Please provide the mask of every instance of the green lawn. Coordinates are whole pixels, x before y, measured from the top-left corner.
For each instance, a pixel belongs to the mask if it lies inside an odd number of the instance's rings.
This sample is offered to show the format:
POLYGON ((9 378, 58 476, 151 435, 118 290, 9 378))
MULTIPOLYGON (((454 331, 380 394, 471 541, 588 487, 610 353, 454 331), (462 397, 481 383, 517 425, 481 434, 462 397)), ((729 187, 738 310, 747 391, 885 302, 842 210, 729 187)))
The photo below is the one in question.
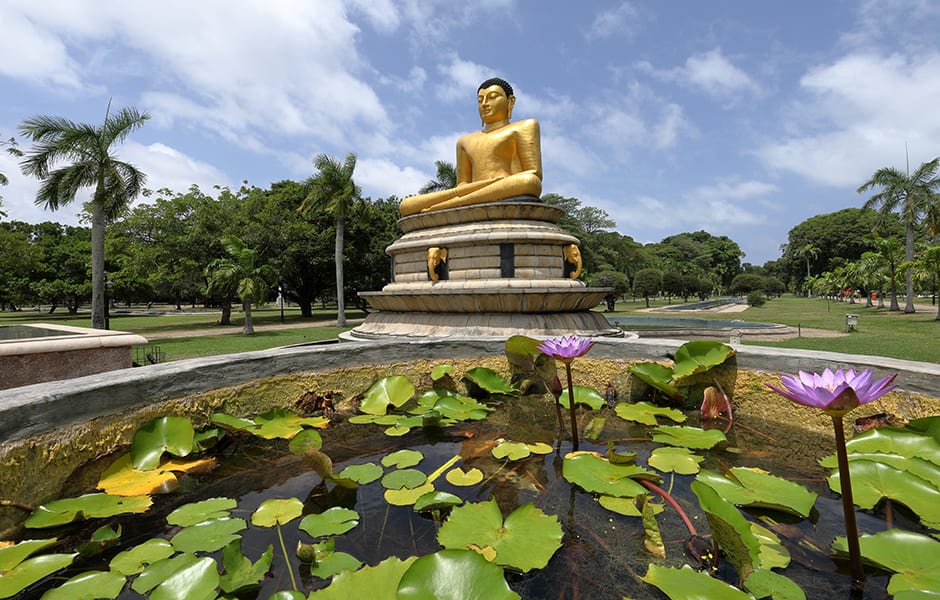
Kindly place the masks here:
MULTIPOLYGON (((940 321, 936 321, 937 307, 930 305, 929 300, 917 305, 918 313, 908 314, 875 308, 865 308, 864 302, 853 304, 793 296, 770 300, 762 307, 750 307, 742 312, 708 313, 691 313, 686 316, 719 319, 739 319, 744 321, 782 323, 792 327, 822 329, 845 333, 846 314, 858 314, 858 328, 847 336, 830 338, 799 337, 779 342, 753 342, 743 339, 745 344, 875 355, 926 362, 940 363, 940 321)), ((618 312, 612 314, 647 314, 638 311, 646 307, 642 302, 617 304, 618 312)), ((651 303, 651 306, 663 306, 666 302, 651 303)))
MULTIPOLYGON (((751 307, 742 312, 708 313, 689 313, 695 317, 781 323, 795 327, 845 332, 845 314, 850 313, 859 315, 858 329, 846 336, 830 338, 799 337, 779 342, 756 342, 744 340, 746 344, 876 355, 927 362, 940 363, 940 321, 936 320, 937 308, 927 302, 919 305, 916 314, 891 313, 885 309, 865 308, 864 304, 852 304, 790 296, 769 301, 763 307, 751 307)), ((166 314, 142 315, 114 314, 111 319, 111 329, 137 333, 152 340, 167 361, 196 357, 264 349, 288 345, 335 339, 342 329, 324 323, 335 322, 335 309, 317 310, 312 319, 303 320, 296 309, 285 310, 284 324, 318 323, 291 329, 275 329, 281 322, 280 310, 272 307, 253 311, 256 334, 248 337, 238 333, 217 334, 219 313, 215 311, 188 311, 196 314, 180 314, 170 310, 166 314), (193 336, 153 339, 179 332, 194 332, 193 336)), ((51 316, 44 312, 22 311, 15 313, 0 313, 0 324, 48 322, 88 327, 91 319, 87 313, 71 316, 59 310, 51 316)), ((641 301, 618 303, 614 314, 641 314, 645 304, 641 301)), ((347 319, 356 319, 365 316, 359 310, 348 310, 347 319)), ((234 312, 232 319, 233 325, 242 326, 242 313, 234 312)), ((651 306, 666 306, 666 301, 656 301, 651 306)))

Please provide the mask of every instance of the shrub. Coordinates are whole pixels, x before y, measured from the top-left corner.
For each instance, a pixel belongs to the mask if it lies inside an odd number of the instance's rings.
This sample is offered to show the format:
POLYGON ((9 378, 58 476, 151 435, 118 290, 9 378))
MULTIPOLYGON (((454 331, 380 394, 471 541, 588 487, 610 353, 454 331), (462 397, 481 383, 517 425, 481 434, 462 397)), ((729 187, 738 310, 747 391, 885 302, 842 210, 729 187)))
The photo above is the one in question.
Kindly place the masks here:
POLYGON ((747 304, 751 306, 757 307, 761 306, 765 304, 766 300, 762 292, 758 291, 751 291, 747 296, 747 304))

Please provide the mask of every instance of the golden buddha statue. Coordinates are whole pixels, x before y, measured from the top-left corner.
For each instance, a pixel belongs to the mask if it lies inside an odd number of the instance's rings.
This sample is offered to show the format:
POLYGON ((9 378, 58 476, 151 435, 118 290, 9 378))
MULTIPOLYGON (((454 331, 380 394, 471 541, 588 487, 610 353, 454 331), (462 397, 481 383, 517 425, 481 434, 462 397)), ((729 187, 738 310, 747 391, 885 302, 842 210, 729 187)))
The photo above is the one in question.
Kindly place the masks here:
POLYGON ((400 215, 405 216, 425 212, 495 201, 516 196, 529 195, 538 197, 541 193, 542 173, 539 124, 534 118, 510 123, 515 97, 510 83, 498 78, 491 78, 478 87, 477 103, 483 127, 481 131, 473 132, 459 138, 456 147, 456 162, 457 184, 455 188, 404 198, 400 204, 400 215))

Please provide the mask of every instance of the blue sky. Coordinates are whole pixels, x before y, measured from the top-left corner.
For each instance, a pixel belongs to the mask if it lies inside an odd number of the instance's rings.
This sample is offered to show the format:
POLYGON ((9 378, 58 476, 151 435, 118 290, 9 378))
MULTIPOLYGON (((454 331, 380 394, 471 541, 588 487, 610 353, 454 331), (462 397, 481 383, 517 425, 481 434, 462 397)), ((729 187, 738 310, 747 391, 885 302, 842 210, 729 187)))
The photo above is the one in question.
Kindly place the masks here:
MULTIPOLYGON (((940 153, 940 4, 931 0, 633 1, 480 0, 470 3, 447 0, 221 0, 137 2, 106 0, 4 0, 0 5, 0 137, 9 138, 23 119, 44 113, 98 125, 109 102, 148 111, 152 118, 117 151, 148 174, 148 187, 184 192, 194 183, 210 194, 215 185, 237 187, 244 180, 262 187, 283 179, 303 180, 314 172, 313 155, 357 153, 356 181, 372 198, 413 194, 434 175, 434 160, 453 160, 456 137, 480 126, 475 103, 476 86, 491 75, 506 78, 516 89, 515 118, 537 118, 541 124, 545 192, 555 192, 603 209, 618 223, 616 229, 642 243, 701 229, 736 240, 754 265, 778 258, 789 229, 811 216, 863 204, 855 190, 880 166, 905 167, 905 144, 914 167, 940 153)), ((20 175, 15 159, 2 154, 0 168, 11 180, 0 192, 8 220, 78 222, 79 201, 53 214, 33 205, 37 183, 20 175)))

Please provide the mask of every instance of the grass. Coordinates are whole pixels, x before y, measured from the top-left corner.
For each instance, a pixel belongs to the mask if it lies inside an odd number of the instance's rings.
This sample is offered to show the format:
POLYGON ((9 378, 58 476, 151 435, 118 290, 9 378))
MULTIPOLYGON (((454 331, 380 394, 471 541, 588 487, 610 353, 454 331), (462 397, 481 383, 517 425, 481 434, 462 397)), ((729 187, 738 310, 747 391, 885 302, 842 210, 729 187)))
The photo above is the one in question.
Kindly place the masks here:
MULTIPOLYGON (((940 363, 940 321, 936 320, 937 308, 927 302, 916 306, 918 313, 908 314, 876 308, 866 308, 864 302, 853 304, 793 296, 770 300, 762 307, 750 307, 743 312, 729 313, 694 313, 686 316, 719 319, 739 319, 743 321, 781 323, 796 328, 813 328, 845 333, 846 314, 858 314, 858 325, 855 331, 840 337, 800 337, 774 342, 741 340, 746 344, 786 348, 795 348, 881 356, 925 362, 940 363)), ((646 314, 638 311, 645 307, 643 302, 618 304, 618 314, 646 314)), ((660 306, 668 304, 663 301, 650 306, 660 306)))
MULTIPOLYGON (((928 303, 917 305, 918 313, 906 314, 875 308, 865 308, 864 304, 850 304, 792 296, 769 300, 763 307, 750 307, 741 313, 690 313, 694 317, 780 323, 796 328, 822 329, 845 333, 845 314, 859 315, 858 329, 842 337, 799 337, 777 342, 757 342, 744 339, 745 344, 787 348, 796 348, 881 356, 925 362, 940 363, 940 321, 936 321, 937 307, 928 303)), ((114 314, 111 319, 111 329, 137 333, 151 340, 168 361, 256 350, 335 339, 343 329, 327 324, 336 319, 335 310, 316 310, 312 319, 302 319, 297 309, 285 309, 284 322, 291 329, 277 329, 281 324, 280 311, 272 306, 253 310, 254 336, 245 336, 240 333, 218 332, 219 312, 196 310, 183 314, 170 310, 163 314, 140 315, 114 314)), ((59 311, 51 315, 34 310, 0 314, 0 324, 14 324, 46 322, 89 327, 91 319, 87 313, 75 316, 59 311)), ((618 303, 614 314, 642 314, 645 303, 641 301, 618 303)), ((235 311, 232 318, 233 325, 240 327, 243 323, 241 313, 235 311)), ((364 314, 355 309, 347 312, 347 319, 363 318, 364 314)), ((667 301, 650 301, 653 307, 666 305, 667 301)))

